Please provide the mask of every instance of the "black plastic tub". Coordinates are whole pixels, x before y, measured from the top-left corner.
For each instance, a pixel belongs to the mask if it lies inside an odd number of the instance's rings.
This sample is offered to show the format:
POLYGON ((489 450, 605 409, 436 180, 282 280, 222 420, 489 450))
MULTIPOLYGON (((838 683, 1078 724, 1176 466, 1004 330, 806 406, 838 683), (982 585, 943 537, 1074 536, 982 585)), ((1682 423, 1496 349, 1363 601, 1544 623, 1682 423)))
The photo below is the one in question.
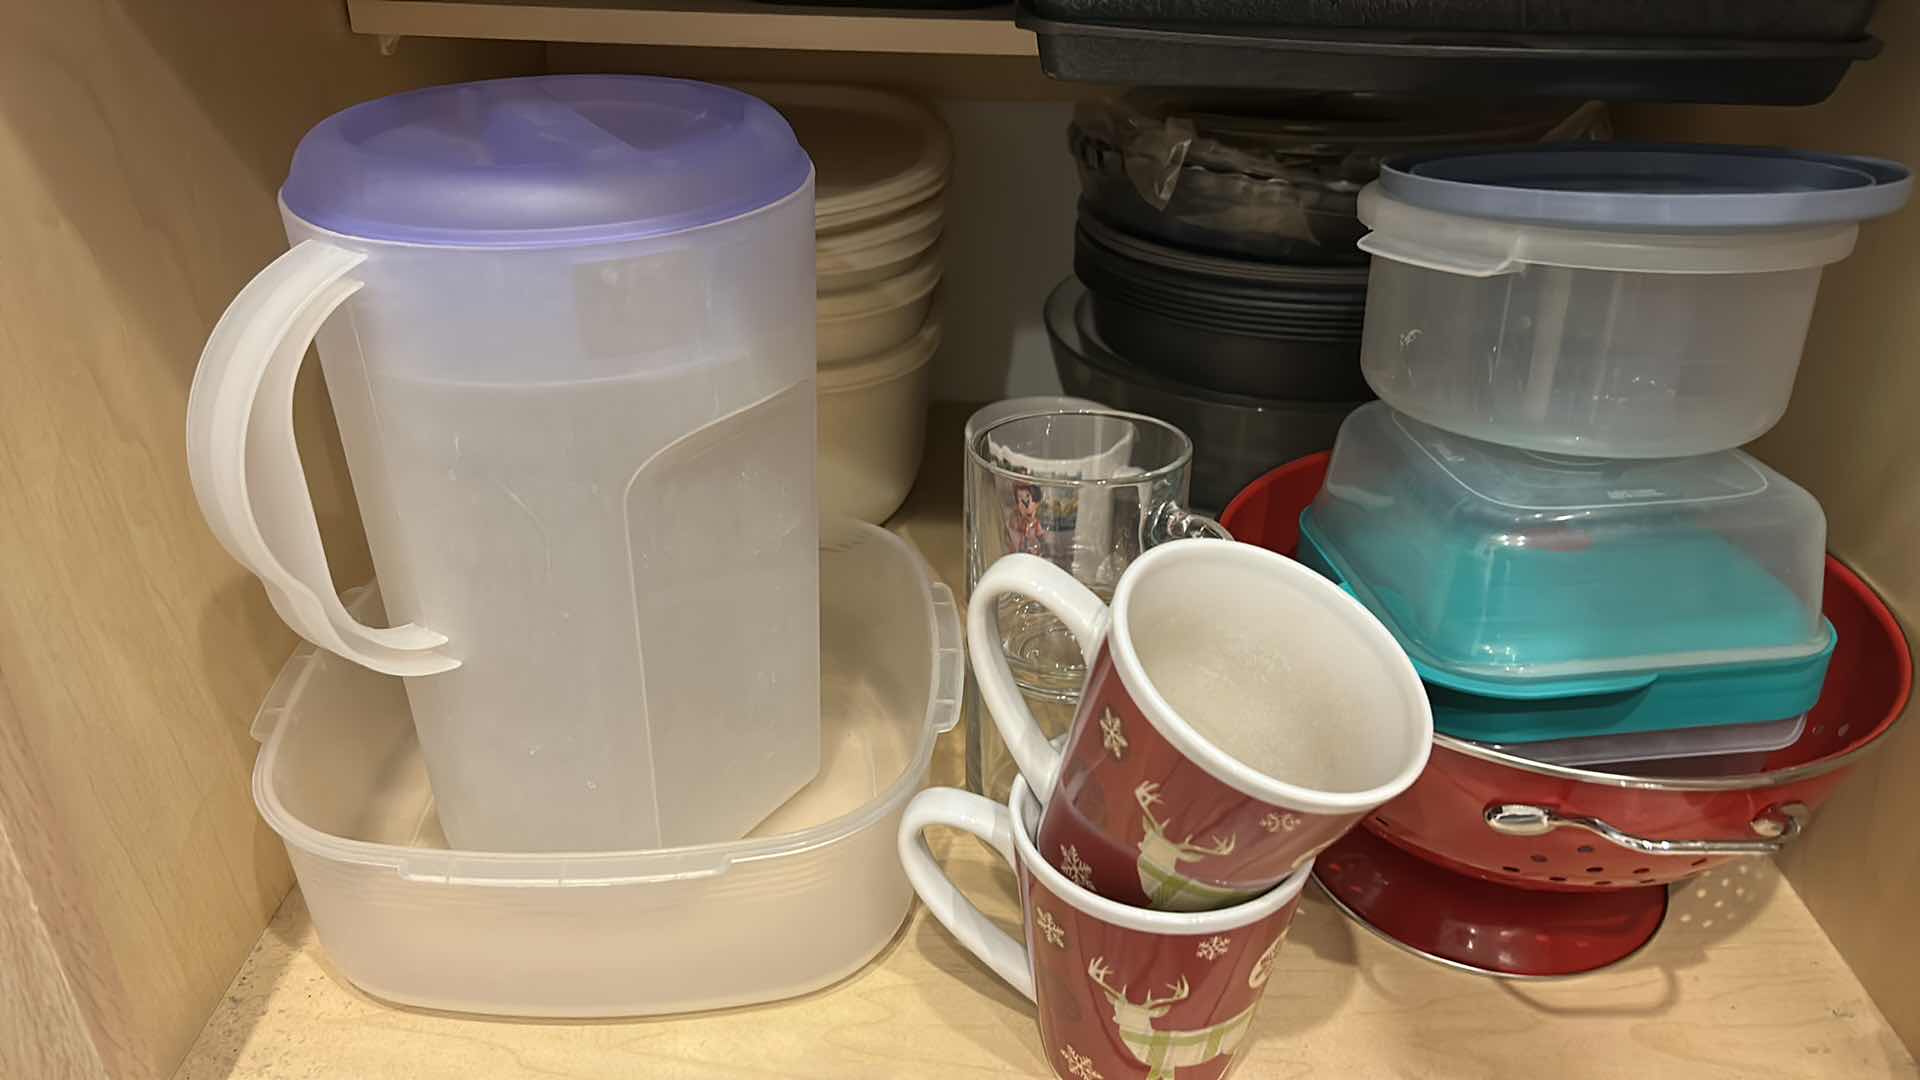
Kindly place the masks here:
POLYGON ((1852 63, 1878 54, 1881 42, 1869 35, 1834 41, 1693 37, 1634 37, 1462 31, 1328 29, 1207 23, 1070 22, 1037 15, 1027 1, 1016 8, 1016 23, 1037 33, 1042 68, 1052 77, 1069 81, 1166 86, 1320 90, 1455 97, 1541 97, 1741 104, 1802 105, 1818 103, 1830 95, 1852 63))

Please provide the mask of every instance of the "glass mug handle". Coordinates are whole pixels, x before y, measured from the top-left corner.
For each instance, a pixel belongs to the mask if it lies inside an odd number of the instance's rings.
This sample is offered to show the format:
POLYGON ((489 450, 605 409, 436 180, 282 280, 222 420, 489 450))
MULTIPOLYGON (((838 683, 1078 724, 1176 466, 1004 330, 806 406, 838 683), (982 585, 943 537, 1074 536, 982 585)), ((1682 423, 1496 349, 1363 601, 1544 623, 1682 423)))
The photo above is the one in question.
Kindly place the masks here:
POLYGON ((1172 540, 1198 538, 1233 540, 1231 533, 1213 517, 1183 507, 1171 500, 1157 505, 1143 518, 1140 534, 1140 544, 1143 551, 1172 540))
POLYGON ((983 705, 1032 791, 1043 804, 1050 796, 1060 768, 1061 754, 1037 723, 1014 677, 999 634, 998 606, 1002 597, 1013 595, 1035 602, 1059 619, 1074 638, 1086 664, 1091 668, 1108 634, 1109 611, 1105 603, 1085 585, 1047 559, 1023 553, 1004 556, 992 564, 974 588, 969 599, 966 637, 976 685, 983 705))

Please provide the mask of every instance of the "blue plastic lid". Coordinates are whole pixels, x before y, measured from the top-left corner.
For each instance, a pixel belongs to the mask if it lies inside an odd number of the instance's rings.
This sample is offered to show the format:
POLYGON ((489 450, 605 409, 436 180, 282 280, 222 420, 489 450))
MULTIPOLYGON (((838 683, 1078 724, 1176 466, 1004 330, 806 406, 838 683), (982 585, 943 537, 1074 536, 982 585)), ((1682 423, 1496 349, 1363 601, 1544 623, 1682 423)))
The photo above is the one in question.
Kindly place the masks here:
POLYGON ((546 246, 600 243, 672 233, 732 218, 777 202, 804 186, 813 167, 783 117, 768 104, 736 90, 690 81, 637 76, 583 75, 517 78, 433 87, 362 103, 329 117, 310 130, 298 147, 280 197, 290 213, 327 231, 373 240, 448 246, 546 246))
POLYGON ((1573 142, 1520 146, 1446 150, 1402 156, 1383 163, 1378 183, 1394 199, 1426 209, 1495 220, 1573 228, 1673 232, 1785 228, 1858 222, 1898 211, 1911 197, 1912 177, 1905 165, 1874 158, 1748 146, 1573 142))

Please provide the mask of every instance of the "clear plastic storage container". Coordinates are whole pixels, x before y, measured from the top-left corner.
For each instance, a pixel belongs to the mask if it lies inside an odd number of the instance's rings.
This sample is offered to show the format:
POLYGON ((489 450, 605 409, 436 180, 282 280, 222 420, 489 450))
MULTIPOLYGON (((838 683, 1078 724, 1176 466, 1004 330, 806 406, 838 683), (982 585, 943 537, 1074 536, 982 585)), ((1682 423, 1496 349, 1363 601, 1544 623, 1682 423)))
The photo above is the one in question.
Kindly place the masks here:
POLYGON ((1787 406, 1824 266, 1850 254, 1860 221, 1903 205, 1911 185, 1905 168, 1887 162, 1738 148, 1652 147, 1589 143, 1404 159, 1391 163, 1359 197, 1358 216, 1372 230, 1359 245, 1373 255, 1361 359, 1366 379, 1382 400, 1429 423, 1476 438, 1544 451, 1607 457, 1670 457, 1731 449, 1771 429, 1787 406))
POLYGON ((912 898, 894 851, 903 805, 924 784, 936 736, 956 723, 963 672, 959 620, 950 594, 906 541, 876 527, 842 522, 825 526, 820 549, 822 765, 818 776, 742 841, 650 851, 520 854, 447 850, 401 682, 307 645, 295 651, 261 708, 253 732, 265 742, 254 771, 254 797, 265 820, 283 838, 323 946, 340 974, 376 997, 419 1007, 501 1015, 576 1017, 656 1014, 738 1005, 796 995, 831 983, 859 969, 893 937, 912 898))
POLYGON ((1390 627, 1436 692, 1436 726, 1447 711, 1448 734, 1506 743, 1781 719, 1802 714, 1817 697, 1834 632, 1820 613, 1826 519, 1811 495, 1746 454, 1734 450, 1685 459, 1611 460, 1546 455, 1452 435, 1374 402, 1349 416, 1335 444, 1325 487, 1302 519, 1302 555, 1339 579, 1390 627))
POLYGON ((1567 766, 1602 766, 1604 771, 1634 772, 1651 767, 1657 769, 1681 762, 1692 762, 1690 775, 1722 774, 1731 776, 1759 769, 1766 753, 1793 745, 1805 728, 1805 714, 1778 720, 1649 732, 1511 744, 1490 743, 1491 748, 1546 763, 1567 766))

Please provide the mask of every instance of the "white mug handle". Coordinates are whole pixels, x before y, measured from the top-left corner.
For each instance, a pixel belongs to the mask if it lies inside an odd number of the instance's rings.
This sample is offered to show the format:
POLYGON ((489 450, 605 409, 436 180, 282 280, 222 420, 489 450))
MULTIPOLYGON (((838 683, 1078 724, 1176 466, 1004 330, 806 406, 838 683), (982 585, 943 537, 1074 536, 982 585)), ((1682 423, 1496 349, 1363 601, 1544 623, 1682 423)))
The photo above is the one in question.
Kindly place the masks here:
POLYGON ((897 838, 899 857, 911 885, 934 916, 966 948, 1031 1001, 1036 996, 1027 950, 981 913, 936 864, 922 834, 929 825, 944 825, 968 831, 991 845, 1012 868, 1015 861, 1010 810, 980 796, 953 788, 932 788, 921 792, 910 802, 903 815, 897 838))
POLYGON ((967 635, 972 665, 983 704, 993 719, 1026 781, 1042 805, 1049 799, 1060 767, 1060 756, 1027 707, 1004 654, 998 622, 998 600, 1005 595, 1020 595, 1038 603, 1062 620, 1078 644, 1086 663, 1091 667, 1106 636, 1110 619, 1108 608, 1094 592, 1048 560, 1027 553, 1004 556, 985 572, 970 596, 967 635))

